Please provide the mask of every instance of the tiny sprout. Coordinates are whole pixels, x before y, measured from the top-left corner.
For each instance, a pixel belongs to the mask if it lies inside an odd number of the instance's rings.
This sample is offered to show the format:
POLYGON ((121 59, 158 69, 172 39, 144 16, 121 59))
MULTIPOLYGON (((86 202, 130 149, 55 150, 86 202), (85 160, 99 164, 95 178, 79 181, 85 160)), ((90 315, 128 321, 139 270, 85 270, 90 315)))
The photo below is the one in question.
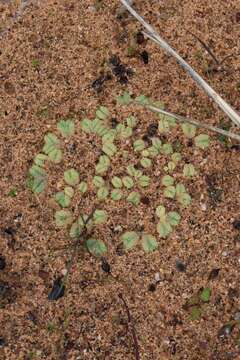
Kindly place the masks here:
POLYGON ((132 188, 134 185, 133 179, 132 178, 128 176, 124 176, 122 179, 123 185, 128 189, 132 188))
POLYGON ((209 136, 205 134, 201 134, 194 138, 195 144, 196 146, 202 149, 204 149, 208 147, 210 142, 209 137, 209 136))
POLYGON ((143 150, 145 147, 146 146, 144 141, 140 139, 138 140, 136 140, 133 144, 134 150, 135 152, 139 152, 143 150))
POLYGON ((196 126, 192 125, 193 124, 183 123, 181 126, 184 134, 187 138, 191 138, 190 139, 194 137, 196 133, 196 126))
POLYGON ((174 227, 178 225, 180 221, 181 217, 178 213, 173 211, 173 212, 166 213, 165 207, 161 205, 156 208, 156 214, 159 218, 159 221, 157 225, 157 230, 160 236, 164 238, 166 238, 172 231, 173 230, 172 227, 174 227))
POLYGON ((179 183, 179 184, 176 185, 176 197, 179 202, 184 206, 182 207, 187 207, 191 202, 191 196, 187 193, 184 185, 179 183))
POLYGON ((107 250, 107 248, 103 241, 91 238, 86 241, 86 245, 88 249, 92 254, 96 256, 100 256, 104 254, 107 250))
POLYGON ((136 206, 140 203, 140 198, 141 198, 139 193, 134 191, 130 193, 127 198, 127 201, 136 206))
POLYGON ((135 99, 135 101, 141 105, 148 105, 150 102, 149 98, 144 95, 140 95, 141 96, 137 96, 135 99))
POLYGON ((102 149, 104 153, 110 157, 112 157, 117 151, 117 147, 111 142, 105 142, 103 145, 102 149))
POLYGON ((91 126, 91 131, 96 134, 100 136, 103 136, 107 134, 108 130, 104 125, 102 120, 101 120, 97 118, 95 119, 90 123, 92 123, 91 126))
POLYGON ((103 106, 100 106, 98 110, 96 111, 96 115, 99 119, 104 120, 111 115, 110 114, 110 113, 107 107, 103 106))
POLYGON ((171 144, 165 143, 167 144, 163 144, 161 150, 162 154, 167 155, 173 153, 173 149, 171 144))
POLYGON ((69 206, 71 202, 71 197, 64 192, 59 192, 55 194, 55 199, 60 206, 64 208, 69 206))
POLYGON ((86 182, 82 181, 78 186, 78 189, 83 195, 86 191, 87 193, 88 186, 86 182))
POLYGON ((166 198, 174 199, 173 198, 175 197, 176 191, 175 187, 173 186, 167 186, 164 190, 164 192, 163 193, 166 198))
POLYGON ((110 161, 108 157, 105 155, 101 155, 103 156, 100 156, 98 164, 96 166, 96 171, 98 174, 102 174, 106 172, 108 169, 110 165, 110 161))
POLYGON ((167 172, 172 173, 176 166, 176 165, 173 161, 169 161, 171 162, 168 162, 167 166, 164 167, 164 170, 167 172))
POLYGON ((133 231, 128 231, 123 234, 122 234, 120 238, 123 243, 124 246, 126 250, 129 250, 134 247, 137 243, 139 239, 139 234, 133 231))
POLYGON ((137 119, 133 116, 131 116, 126 119, 128 127, 133 128, 137 125, 137 119))
POLYGON ((116 176, 114 176, 111 181, 113 186, 116 188, 121 188, 122 186, 122 182, 121 178, 120 178, 116 176))
POLYGON ((196 175, 196 171, 193 165, 191 164, 185 164, 183 170, 183 175, 186 177, 192 177, 196 175))
POLYGON ((151 159, 144 157, 140 160, 141 165, 145 168, 151 167, 152 163, 151 159))
POLYGON ((204 288, 200 294, 200 299, 204 302, 209 302, 211 295, 211 289, 209 288, 204 288))
POLYGON ((8 196, 13 198, 17 196, 17 192, 18 193, 16 188, 11 188, 8 193, 8 196))
POLYGON ((100 176, 94 176, 93 181, 93 185, 98 188, 100 188, 104 186, 105 184, 105 183, 104 179, 100 176))
POLYGON ((117 102, 120 105, 129 105, 132 101, 131 95, 127 92, 124 92, 123 95, 119 96, 118 95, 117 102))
POLYGON ((108 188, 106 187, 103 187, 99 188, 97 192, 97 196, 99 200, 103 200, 107 198, 109 193, 108 188))
POLYGON ((79 182, 79 174, 76 170, 72 168, 73 169, 66 170, 64 173, 64 179, 67 184, 73 186, 77 185, 79 182))
POLYGON ((166 186, 170 186, 174 184, 174 178, 168 175, 165 175, 162 179, 161 181, 162 185, 166 186))
POLYGON ((147 176, 144 175, 140 176, 138 180, 138 184, 142 187, 146 187, 149 186, 150 182, 150 178, 147 176))
POLYGON ((153 146, 158 152, 159 153, 161 149, 162 145, 162 143, 160 139, 158 138, 152 138, 152 144, 153 146))
POLYGON ((141 241, 144 251, 148 253, 154 251, 157 247, 158 246, 157 243, 156 238, 150 234, 143 234, 142 237, 141 241))
POLYGON ((117 201, 121 200, 121 199, 123 196, 123 194, 121 190, 119 189, 114 189, 113 191, 112 189, 111 196, 112 200, 117 201))
POLYGON ((106 211, 102 210, 95 210, 94 215, 93 213, 93 218, 94 224, 102 224, 106 223, 106 222, 108 218, 106 211))
POLYGON ((72 120, 60 120, 57 125, 57 127, 63 137, 69 137, 73 135, 75 130, 74 123, 72 120))
POLYGON ((172 161, 176 164, 180 161, 181 161, 181 157, 182 158, 180 153, 175 152, 175 154, 174 152, 171 156, 172 161))
POLYGON ((102 138, 102 142, 105 143, 112 143, 114 141, 116 133, 114 130, 111 130, 107 132, 102 138))
POLYGON ((158 129, 160 133, 168 132, 170 129, 170 128, 175 126, 176 124, 175 118, 171 117, 161 114, 159 114, 160 120, 158 124, 158 129))
POLYGON ((43 154, 40 153, 36 155, 34 159, 34 162, 36 165, 41 167, 44 166, 44 162, 48 159, 48 156, 44 154, 43 154))
POLYGON ((58 227, 65 227, 70 224, 72 223, 73 219, 72 213, 68 210, 58 210, 60 211, 56 211, 55 216, 55 222, 58 227))
POLYGON ((62 152, 60 148, 60 142, 56 135, 52 133, 49 133, 45 135, 44 139, 45 143, 43 148, 43 152, 48 155, 49 159, 53 162, 55 163, 59 163, 61 161, 62 157, 62 152))
POLYGON ((93 130, 93 121, 92 121, 88 119, 83 119, 81 122, 81 127, 83 131, 87 133, 91 133, 93 130))
POLYGON ((29 173, 30 176, 28 180, 28 185, 31 190, 35 193, 41 193, 45 188, 47 184, 47 175, 45 170, 40 167, 36 165, 34 165, 30 168, 29 173))

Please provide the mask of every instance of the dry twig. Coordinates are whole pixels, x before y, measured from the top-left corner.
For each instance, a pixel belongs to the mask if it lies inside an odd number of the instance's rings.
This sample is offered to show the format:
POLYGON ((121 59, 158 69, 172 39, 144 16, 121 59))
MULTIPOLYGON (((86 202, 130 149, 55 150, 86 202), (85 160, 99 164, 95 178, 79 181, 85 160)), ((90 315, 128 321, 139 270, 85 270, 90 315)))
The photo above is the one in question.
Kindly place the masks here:
MULTIPOLYGON (((152 111, 175 118, 176 120, 182 123, 186 122, 201 128, 205 128, 206 129, 220 134, 233 139, 240 141, 240 135, 235 134, 219 128, 214 126, 203 123, 201 123, 196 120, 184 117, 180 115, 174 114, 170 112, 166 111, 151 105, 142 105, 152 111)), ((136 104, 140 105, 139 103, 136 104)))
POLYGON ((132 336, 133 340, 135 356, 136 360, 140 360, 140 354, 138 341, 135 328, 131 314, 128 306, 125 300, 122 295, 123 294, 120 294, 118 295, 121 300, 126 311, 127 316, 128 320, 128 324, 130 325, 131 329, 132 336))
POLYGON ((195 72, 192 68, 173 48, 171 48, 165 40, 161 38, 151 25, 150 25, 130 6, 126 0, 120 0, 121 2, 136 19, 146 28, 147 32, 143 32, 146 36, 155 42, 163 48, 166 52, 174 57, 178 62, 190 75, 197 83, 214 101, 224 112, 234 123, 240 127, 240 117, 237 112, 220 97, 208 84, 199 74, 195 72))

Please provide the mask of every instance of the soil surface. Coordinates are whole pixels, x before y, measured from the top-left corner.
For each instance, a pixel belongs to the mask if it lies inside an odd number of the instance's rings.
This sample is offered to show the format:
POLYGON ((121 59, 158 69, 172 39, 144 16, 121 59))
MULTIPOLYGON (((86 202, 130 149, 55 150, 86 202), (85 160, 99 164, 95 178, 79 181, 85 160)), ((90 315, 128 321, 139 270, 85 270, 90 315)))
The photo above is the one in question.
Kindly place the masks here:
MULTIPOLYGON (((28 2, 0 0, 0 276, 0 359, 16 360, 39 359, 136 360, 130 324, 120 293, 127 303, 137 336, 141 360, 200 359, 219 360, 240 359, 240 298, 239 277, 240 255, 240 148, 236 143, 223 141, 216 135, 210 132, 211 144, 207 150, 196 150, 176 128, 167 138, 173 142, 180 141, 184 144, 183 156, 185 161, 193 163, 198 170, 198 176, 185 183, 192 198, 192 206, 182 211, 182 222, 167 239, 159 239, 159 247, 154 253, 146 254, 139 246, 128 252, 121 250, 118 227, 134 230, 139 227, 155 232, 153 212, 161 197, 157 186, 163 163, 157 162, 154 166, 154 184, 145 193, 136 217, 131 205, 105 203, 110 210, 108 225, 99 228, 99 235, 108 245, 105 263, 86 252, 80 253, 71 270, 64 294, 56 301, 49 301, 48 297, 54 281, 64 274, 71 250, 71 240, 65 230, 59 230, 54 224, 54 211, 56 207, 48 195, 53 193, 66 167, 77 167, 84 180, 93 175, 93 164, 99 154, 97 140, 83 135, 74 135, 74 146, 66 142, 68 151, 63 163, 50 167, 51 181, 48 190, 36 197, 26 186, 27 174, 35 156, 42 148, 44 135, 49 131, 55 131, 57 122, 63 118, 73 118, 76 124, 85 117, 94 118, 95 110, 101 105, 107 106, 119 122, 132 112, 139 120, 139 136, 144 136, 149 124, 157 120, 157 116, 139 107, 121 108, 116 104, 116 97, 125 90, 137 95, 142 94, 163 102, 167 110, 218 126, 226 125, 231 131, 239 132, 176 62, 151 41, 142 38, 140 25, 131 17, 125 14, 118 16, 119 1, 86 0, 82 1, 45 0, 28 2), (118 56, 125 67, 117 74, 110 63, 114 55, 118 56), (205 288, 211 288, 211 297, 205 301, 197 295, 205 288)), ((235 110, 240 111, 240 9, 238 0, 225 1, 216 0, 150 1, 141 0, 134 3, 138 12, 156 28, 159 33, 235 110), (196 35, 211 48, 219 62, 230 55, 221 65, 217 64, 194 36, 190 32, 196 35)), ((87 214, 92 210, 92 198, 88 197, 81 205, 87 214)), ((115 162, 120 174, 124 164, 119 161, 115 162)))

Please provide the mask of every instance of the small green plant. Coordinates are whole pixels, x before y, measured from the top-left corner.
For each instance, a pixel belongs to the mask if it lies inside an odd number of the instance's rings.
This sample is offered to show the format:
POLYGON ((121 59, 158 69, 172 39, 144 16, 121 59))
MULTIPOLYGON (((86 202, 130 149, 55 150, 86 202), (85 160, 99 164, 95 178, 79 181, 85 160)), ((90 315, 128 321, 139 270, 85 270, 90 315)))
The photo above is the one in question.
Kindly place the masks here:
MULTIPOLYGON (((133 249, 138 243, 147 254, 158 248, 158 238, 166 239, 172 232, 176 231, 186 208, 191 204, 192 199, 186 188, 184 179, 199 176, 194 164, 184 163, 181 153, 183 145, 177 146, 175 141, 167 138, 173 128, 176 133, 179 127, 172 117, 156 115, 158 122, 155 133, 146 141, 141 123, 131 111, 124 120, 118 122, 116 126, 112 127, 110 110, 105 106, 99 106, 95 113, 95 119, 86 118, 81 120, 79 127, 72 118, 61 119, 58 123, 55 131, 46 133, 42 150, 34 158, 33 163, 28 173, 28 186, 34 193, 39 194, 43 193, 47 186, 49 177, 49 167, 60 176, 57 189, 52 195, 58 206, 54 216, 56 227, 66 229, 72 239, 81 237, 82 233, 86 237, 84 245, 93 256, 102 256, 107 250, 107 243, 104 235, 101 240, 98 229, 106 227, 111 216, 111 207, 127 209, 136 222, 136 217, 153 208, 156 210, 155 219, 148 227, 151 231, 145 230, 137 231, 133 226, 131 230, 127 229, 124 217, 122 226, 125 231, 119 236, 126 250, 133 249), (96 159, 91 165, 91 171, 87 174, 83 167, 68 162, 68 167, 64 169, 63 162, 66 144, 72 139, 78 140, 79 135, 88 148, 92 150, 96 159), (93 214, 86 214, 83 209, 79 207, 79 215, 73 208, 77 209, 76 202, 79 197, 81 201, 92 202, 93 214), (146 205, 151 203, 151 194, 158 188, 157 197, 151 207, 146 205), (97 150, 92 148, 92 143, 99 145, 97 150), (158 161, 162 161, 163 165, 159 169, 158 161), (165 132, 165 139, 160 138, 165 132), (153 175, 157 170, 158 176, 153 175)), ((193 141, 194 145, 202 151, 209 146, 209 136, 205 134, 199 134, 195 126, 183 123, 180 127, 180 134, 193 141)), ((122 106, 128 106, 134 104, 158 106, 164 108, 163 104, 152 100, 148 97, 141 95, 135 98, 126 92, 117 98, 117 109, 120 114, 122 106)), ((81 159, 83 165, 88 161, 88 157, 81 159)), ((154 213, 149 218, 154 219, 154 213)))

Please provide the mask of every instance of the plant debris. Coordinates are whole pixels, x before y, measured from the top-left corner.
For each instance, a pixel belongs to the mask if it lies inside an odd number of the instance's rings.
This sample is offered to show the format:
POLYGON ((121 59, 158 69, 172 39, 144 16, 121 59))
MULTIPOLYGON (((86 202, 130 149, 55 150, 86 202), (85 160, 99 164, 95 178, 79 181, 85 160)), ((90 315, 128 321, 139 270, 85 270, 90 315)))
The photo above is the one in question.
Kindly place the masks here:
POLYGON ((59 277, 55 280, 54 281, 53 286, 48 296, 48 300, 53 301, 57 300, 62 297, 64 296, 65 290, 65 286, 62 281, 62 277, 59 277))

